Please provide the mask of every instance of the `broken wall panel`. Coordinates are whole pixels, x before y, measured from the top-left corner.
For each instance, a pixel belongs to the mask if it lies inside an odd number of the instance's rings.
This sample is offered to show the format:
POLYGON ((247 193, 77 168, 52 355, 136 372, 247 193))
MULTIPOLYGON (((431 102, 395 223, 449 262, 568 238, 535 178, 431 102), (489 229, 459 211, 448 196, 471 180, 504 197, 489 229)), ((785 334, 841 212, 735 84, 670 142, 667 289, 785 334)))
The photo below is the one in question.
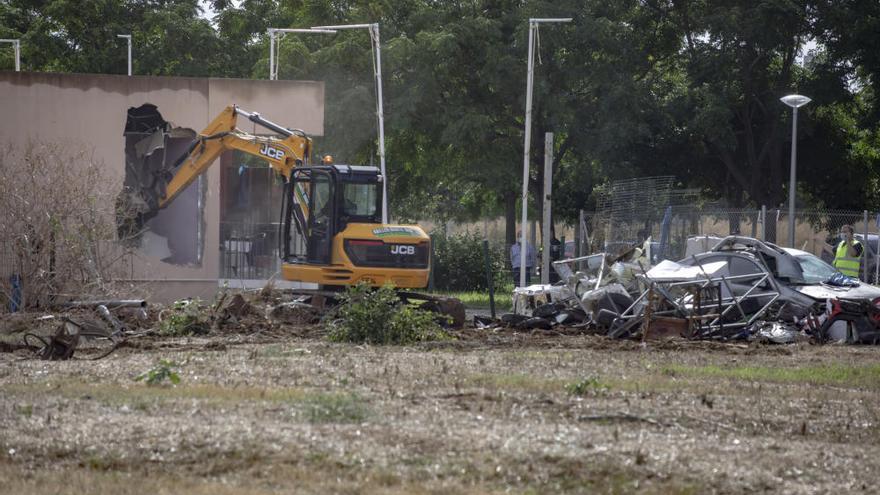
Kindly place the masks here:
POLYGON ((148 256, 158 258, 165 263, 177 265, 198 267, 202 266, 205 248, 205 202, 207 190, 207 181, 200 177, 186 188, 168 207, 162 210, 145 224, 146 229, 139 244, 140 250, 148 256))
POLYGON ((200 266, 204 251, 204 214, 206 190, 204 178, 200 176, 186 188, 165 209, 159 209, 160 203, 166 194, 166 182, 160 179, 172 172, 180 157, 188 153, 197 136, 196 132, 191 129, 175 126, 165 120, 156 106, 149 103, 128 109, 124 132, 125 146, 125 170, 124 187, 117 199, 117 228, 119 240, 127 245, 139 248, 142 253, 170 264, 200 266))

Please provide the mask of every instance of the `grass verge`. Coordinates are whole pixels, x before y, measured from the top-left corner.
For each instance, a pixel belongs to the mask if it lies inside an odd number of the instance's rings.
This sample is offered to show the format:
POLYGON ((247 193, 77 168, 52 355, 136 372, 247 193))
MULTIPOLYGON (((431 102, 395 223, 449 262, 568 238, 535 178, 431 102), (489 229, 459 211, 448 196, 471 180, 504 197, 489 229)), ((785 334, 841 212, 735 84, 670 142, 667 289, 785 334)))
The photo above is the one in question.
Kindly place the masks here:
POLYGON ((565 382, 559 379, 538 377, 526 374, 514 373, 482 373, 468 376, 465 380, 466 385, 495 390, 504 390, 534 392, 556 392, 563 389, 565 382))
MULTIPOLYGON (((155 407, 177 403, 181 400, 197 400, 206 405, 225 405, 259 401, 291 405, 300 417, 310 423, 359 423, 368 419, 371 414, 369 401, 353 393, 317 392, 298 388, 278 387, 265 388, 251 387, 226 387, 210 384, 186 384, 170 387, 161 387, 138 385, 104 384, 87 384, 66 382, 47 382, 44 386, 24 385, 10 385, 0 386, 0 395, 22 401, 47 393, 60 395, 68 399, 81 400, 95 400, 107 406, 116 407, 127 405, 138 411, 148 411, 155 407)), ((33 414, 33 406, 29 404, 16 407, 16 411, 26 418, 33 414)))
POLYGON ((778 367, 744 366, 725 368, 716 365, 702 366, 694 366, 671 365, 663 368, 663 374, 670 376, 677 376, 733 379, 738 380, 844 386, 875 389, 880 389, 880 365, 835 365, 792 367, 778 367))
MULTIPOLYGON (((435 294, 459 299, 468 309, 490 309, 489 291, 473 291, 447 292, 435 292, 435 294)), ((496 288, 494 294, 496 309, 499 312, 509 312, 512 308, 512 298, 513 286, 509 284, 502 287, 496 288)))
POLYGON ((333 393, 311 395, 302 404, 303 412, 310 423, 361 423, 369 416, 369 410, 366 403, 355 394, 333 393))

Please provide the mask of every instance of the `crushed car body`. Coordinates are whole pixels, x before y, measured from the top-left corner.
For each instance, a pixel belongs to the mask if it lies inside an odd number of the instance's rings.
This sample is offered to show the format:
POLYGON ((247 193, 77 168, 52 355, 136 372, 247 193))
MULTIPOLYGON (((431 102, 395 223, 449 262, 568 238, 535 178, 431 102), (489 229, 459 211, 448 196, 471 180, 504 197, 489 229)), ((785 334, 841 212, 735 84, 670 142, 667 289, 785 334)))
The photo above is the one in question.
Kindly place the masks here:
POLYGON ((841 342, 857 344, 880 344, 880 289, 842 275, 827 263, 809 253, 742 236, 729 236, 721 239, 700 240, 688 257, 677 262, 664 260, 652 266, 641 249, 634 248, 619 256, 600 253, 553 262, 562 282, 553 286, 535 286, 518 290, 516 311, 527 318, 537 313, 552 321, 555 315, 567 309, 578 309, 584 314, 584 324, 611 337, 649 339, 676 336, 690 339, 755 340, 771 343, 788 343, 810 339, 815 342, 841 342))

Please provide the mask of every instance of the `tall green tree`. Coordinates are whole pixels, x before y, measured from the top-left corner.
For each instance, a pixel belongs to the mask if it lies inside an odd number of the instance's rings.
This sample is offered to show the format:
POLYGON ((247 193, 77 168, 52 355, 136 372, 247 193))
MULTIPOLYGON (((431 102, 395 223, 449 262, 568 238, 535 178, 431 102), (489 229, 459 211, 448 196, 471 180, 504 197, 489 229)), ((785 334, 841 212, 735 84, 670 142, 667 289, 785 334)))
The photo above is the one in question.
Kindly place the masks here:
POLYGON ((23 70, 93 73, 125 73, 127 64, 126 40, 117 38, 118 34, 133 34, 133 66, 135 74, 194 76, 223 75, 223 65, 216 55, 223 52, 217 37, 208 20, 200 18, 201 8, 198 0, 98 0, 85 2, 73 0, 8 0, 0 3, 0 37, 21 38, 23 70))
MULTIPOLYGON (((800 201, 834 207, 880 206, 880 132, 878 128, 880 61, 871 41, 880 41, 880 5, 873 1, 789 0, 624 0, 613 2, 594 0, 474 0, 466 3, 417 0, 212 0, 213 19, 204 19, 199 0, 0 0, 0 37, 21 38, 25 70, 113 73, 125 72, 125 42, 115 34, 131 32, 134 36, 136 74, 267 78, 268 70, 267 28, 378 22, 381 26, 386 139, 391 198, 398 217, 460 219, 505 212, 512 237, 521 185, 528 22, 529 17, 573 17, 571 24, 543 26, 538 41, 534 92, 530 192, 537 207, 543 180, 543 132, 556 134, 553 167, 556 215, 571 221, 594 201, 594 188, 614 179, 648 175, 676 175, 682 185, 702 188, 708 196, 737 205, 779 205, 786 198, 791 111, 777 100, 786 93, 802 92, 815 100, 799 112, 799 155, 800 201), (799 59, 808 40, 816 41, 816 50, 803 61, 799 59)), ((344 162, 377 164, 376 94, 370 40, 365 29, 326 35, 287 35, 278 45, 279 78, 325 81, 325 137, 318 140, 318 149, 344 162)), ((12 69, 11 49, 0 52, 0 69, 12 69)))
POLYGON ((682 38, 680 64, 687 77, 686 95, 678 101, 685 108, 683 124, 690 134, 691 155, 699 169, 689 171, 735 206, 743 206, 747 201, 770 205, 781 203, 786 169, 784 165, 785 107, 779 101, 780 96, 796 91, 796 56, 809 30, 808 15, 804 5, 784 0, 717 2, 711 1, 674 1, 656 15, 670 16, 682 38))

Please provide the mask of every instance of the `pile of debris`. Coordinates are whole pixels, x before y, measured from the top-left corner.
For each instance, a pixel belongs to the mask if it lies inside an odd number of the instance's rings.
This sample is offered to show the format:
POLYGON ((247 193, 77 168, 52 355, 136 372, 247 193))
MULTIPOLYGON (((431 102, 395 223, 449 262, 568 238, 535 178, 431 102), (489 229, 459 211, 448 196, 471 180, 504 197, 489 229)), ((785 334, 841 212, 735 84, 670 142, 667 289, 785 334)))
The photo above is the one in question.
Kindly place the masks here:
POLYGON ((629 247, 619 254, 601 253, 573 259, 554 262, 554 268, 560 276, 561 282, 555 285, 536 285, 515 288, 513 295, 513 313, 501 316, 501 324, 517 329, 548 329, 560 325, 588 330, 595 321, 594 316, 603 309, 614 308, 629 301, 629 294, 626 287, 634 287, 637 282, 635 275, 647 263, 650 256, 649 246, 643 248, 629 247), (575 275, 574 266, 578 270, 575 275))
POLYGON ((648 240, 642 248, 632 248, 620 255, 602 253, 554 262, 554 268, 562 279, 558 285, 535 285, 514 290, 514 314, 502 317, 502 323, 517 329, 548 329, 558 325, 572 325, 614 338, 651 339, 670 337, 710 340, 754 340, 771 343, 790 343, 805 340, 816 342, 880 343, 880 290, 836 274, 824 282, 810 283, 805 281, 801 266, 790 253, 769 243, 737 235, 714 241, 681 262, 665 260, 652 266, 648 240), (734 264, 751 264, 747 270, 731 269, 734 264))
POLYGON ((121 347, 131 346, 142 339, 197 336, 212 333, 252 333, 287 325, 308 325, 319 321, 324 299, 319 295, 291 295, 268 287, 256 292, 235 293, 223 290, 213 302, 206 303, 197 299, 183 299, 167 305, 147 303, 145 299, 129 300, 82 300, 57 304, 40 313, 26 312, 13 313, 4 318, 0 331, 4 336, 14 338, 18 336, 19 342, 8 340, 0 342, 1 350, 7 352, 23 351, 43 360, 68 360, 75 356, 82 359, 101 359, 121 347))
POLYGON ((32 352, 34 356, 46 360, 64 360, 71 359, 75 353, 85 349, 90 359, 99 359, 108 355, 124 344, 127 337, 143 323, 149 321, 150 317, 146 300, 107 300, 73 301, 56 305, 50 311, 37 314, 24 312, 13 313, 4 318, 0 327, 0 334, 7 336, 20 335, 21 344, 4 340, 0 342, 0 348, 5 352, 13 352, 21 350, 32 352), (94 345, 95 341, 103 344, 94 345))
MULTIPOLYGON (((41 313, 25 312, 11 313, 0 320, 0 352, 19 352, 46 360, 66 360, 75 357, 82 359, 102 359, 121 347, 144 345, 145 339, 160 339, 214 335, 283 337, 288 336, 316 336, 324 332, 318 323, 340 303, 339 292, 306 289, 286 290, 275 289, 271 284, 257 291, 221 291, 212 303, 188 298, 166 305, 148 304, 146 300, 84 300, 58 304, 41 313)), ((402 301, 418 304, 420 308, 445 315, 436 319, 444 325, 459 329, 465 320, 464 307, 458 299, 407 292, 399 292, 402 301)))

